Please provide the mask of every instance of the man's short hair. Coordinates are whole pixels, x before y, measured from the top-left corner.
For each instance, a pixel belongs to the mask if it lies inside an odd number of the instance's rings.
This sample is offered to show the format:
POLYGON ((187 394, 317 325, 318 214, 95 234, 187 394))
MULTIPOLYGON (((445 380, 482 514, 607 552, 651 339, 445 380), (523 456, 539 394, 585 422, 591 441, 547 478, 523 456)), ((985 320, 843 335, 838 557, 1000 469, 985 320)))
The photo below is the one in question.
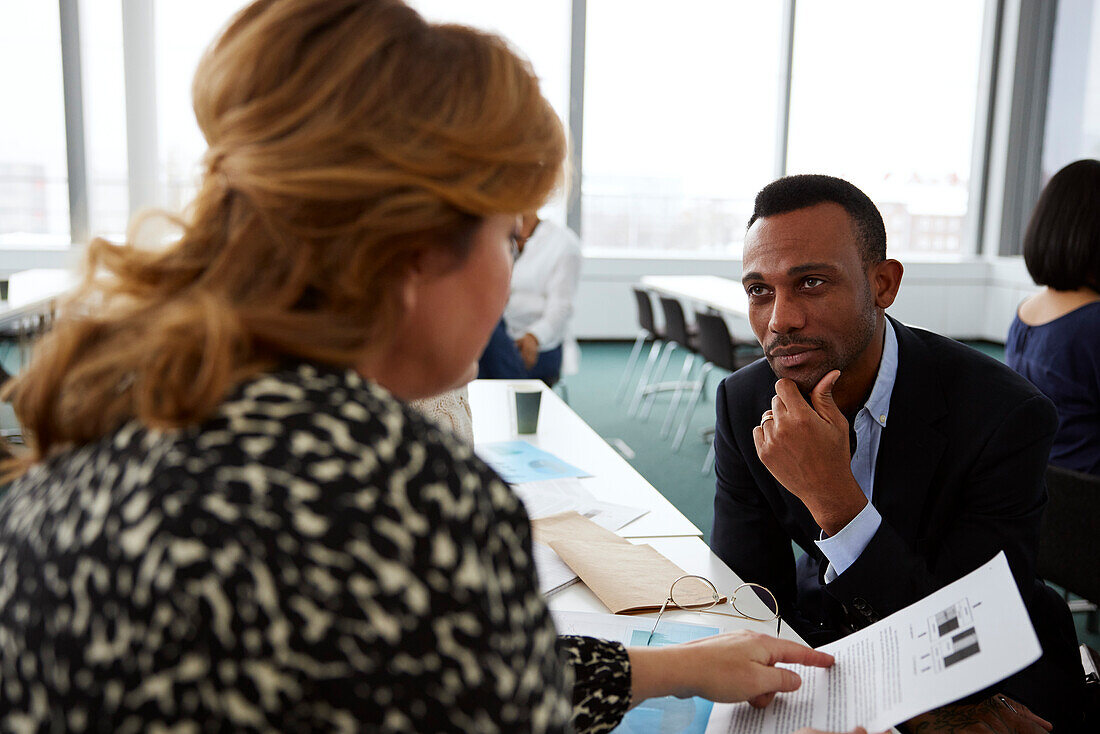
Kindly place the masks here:
POLYGON ((1026 266, 1036 284, 1044 285, 1056 290, 1075 290, 1084 286, 1100 291, 1100 160, 1086 159, 1069 164, 1054 175, 1044 189, 1033 212, 1023 240, 1023 254, 1026 266))
POLYGON ((753 213, 748 222, 748 229, 758 219, 782 214, 827 202, 836 203, 845 209, 853 223, 859 242, 861 260, 867 265, 884 261, 886 257, 886 232, 881 214, 869 197, 852 184, 840 178, 819 174, 803 174, 783 177, 765 186, 756 196, 753 213))

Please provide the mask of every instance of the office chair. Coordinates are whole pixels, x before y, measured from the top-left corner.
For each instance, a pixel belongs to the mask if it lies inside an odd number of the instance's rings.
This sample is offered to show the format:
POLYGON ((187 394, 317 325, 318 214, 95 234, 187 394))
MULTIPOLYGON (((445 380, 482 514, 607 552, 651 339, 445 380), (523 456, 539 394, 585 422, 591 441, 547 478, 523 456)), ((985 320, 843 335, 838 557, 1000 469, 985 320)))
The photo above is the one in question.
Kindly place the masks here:
POLYGON ((692 388, 695 383, 688 381, 697 353, 696 338, 697 332, 688 328, 682 305, 677 298, 659 296, 665 320, 665 336, 672 349, 667 349, 653 377, 658 378, 662 376, 673 351, 678 346, 687 350, 678 380, 670 382, 651 383, 644 388, 646 400, 640 416, 644 421, 651 410, 658 392, 673 391, 674 396, 661 431, 662 436, 667 435, 684 390, 692 388))
POLYGON ((1073 471, 1050 465, 1045 473, 1049 499, 1042 521, 1037 562, 1037 571, 1039 576, 1065 589, 1067 596, 1071 592, 1085 601, 1067 601, 1073 613, 1087 613, 1087 629, 1094 634, 1098 631, 1098 603, 1100 599, 1100 523, 1100 477, 1073 471))
MULTIPOLYGON (((630 378, 636 365, 642 349, 647 342, 651 344, 650 354, 642 374, 643 379, 656 360, 658 352, 663 341, 663 337, 656 325, 652 304, 648 291, 638 287, 633 287, 632 291, 636 302, 636 307, 639 330, 616 394, 616 400, 620 401, 626 396, 630 378)), ((638 388, 644 385, 644 381, 640 380, 638 388)))
POLYGON ((698 403, 702 401, 706 390, 706 380, 712 370, 716 367, 732 372, 751 363, 763 355, 762 350, 754 343, 739 342, 733 338, 723 317, 719 313, 695 311, 695 319, 698 330, 698 345, 700 354, 705 361, 704 367, 688 401, 686 410, 673 443, 673 450, 676 451, 681 446, 698 403))

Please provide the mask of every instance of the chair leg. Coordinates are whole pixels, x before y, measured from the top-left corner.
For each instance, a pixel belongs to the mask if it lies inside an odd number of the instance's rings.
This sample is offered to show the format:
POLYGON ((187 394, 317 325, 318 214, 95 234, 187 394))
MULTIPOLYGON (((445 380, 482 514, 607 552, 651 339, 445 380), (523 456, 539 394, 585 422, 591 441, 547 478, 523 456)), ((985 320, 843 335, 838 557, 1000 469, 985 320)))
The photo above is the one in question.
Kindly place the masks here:
POLYGON ((621 378, 619 388, 616 394, 616 402, 620 401, 625 397, 629 383, 629 378, 633 371, 648 334, 645 330, 641 330, 636 338, 625 369, 621 378))
POLYGON ((706 380, 714 366, 711 362, 706 362, 703 367, 698 381, 692 394, 689 398, 687 407, 679 428, 674 439, 672 446, 673 451, 676 452, 682 444, 695 411, 699 403, 702 400, 705 393, 706 380))
POLYGON ((681 373, 674 392, 673 398, 664 422, 661 428, 660 435, 666 438, 669 436, 675 417, 678 413, 679 406, 682 395, 684 391, 684 386, 688 384, 687 380, 694 365, 695 357, 694 353, 688 352, 685 357, 681 373))
POLYGON ((676 343, 669 341, 667 343, 655 372, 651 376, 650 384, 643 391, 646 395, 646 399, 642 407, 639 417, 643 422, 647 419, 654 403, 657 390, 652 388, 657 387, 652 383, 658 383, 664 375, 673 352, 676 350, 676 343))
POLYGON ((628 415, 633 416, 640 405, 649 376, 658 358, 659 353, 663 350, 664 346, 662 342, 655 340, 653 343, 648 357, 638 381, 634 396, 628 408, 628 415))
POLYGON ((705 458, 701 473, 705 475, 709 474, 714 465, 715 457, 715 451, 713 442, 712 442, 705 458))

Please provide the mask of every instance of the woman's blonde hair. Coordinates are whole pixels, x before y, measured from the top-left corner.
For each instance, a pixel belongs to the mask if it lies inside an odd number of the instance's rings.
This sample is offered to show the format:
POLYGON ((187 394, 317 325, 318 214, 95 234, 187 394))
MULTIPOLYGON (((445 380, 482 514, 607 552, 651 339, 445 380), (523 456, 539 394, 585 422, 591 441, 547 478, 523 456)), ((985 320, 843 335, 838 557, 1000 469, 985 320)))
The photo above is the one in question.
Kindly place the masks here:
POLYGON ((201 187, 181 225, 183 235, 169 247, 153 250, 95 240, 88 246, 85 281, 62 311, 66 315, 43 337, 27 370, 7 387, 31 452, 10 469, 17 473, 54 452, 93 441, 134 417, 150 427, 174 427, 196 422, 211 414, 234 383, 291 357, 351 367, 387 336, 400 314, 399 285, 414 254, 425 247, 445 247, 463 258, 482 216, 537 209, 558 182, 566 145, 561 123, 542 95, 532 69, 498 37, 460 26, 430 24, 398 0, 259 0, 239 13, 203 56, 193 83, 194 113, 209 145, 201 187))

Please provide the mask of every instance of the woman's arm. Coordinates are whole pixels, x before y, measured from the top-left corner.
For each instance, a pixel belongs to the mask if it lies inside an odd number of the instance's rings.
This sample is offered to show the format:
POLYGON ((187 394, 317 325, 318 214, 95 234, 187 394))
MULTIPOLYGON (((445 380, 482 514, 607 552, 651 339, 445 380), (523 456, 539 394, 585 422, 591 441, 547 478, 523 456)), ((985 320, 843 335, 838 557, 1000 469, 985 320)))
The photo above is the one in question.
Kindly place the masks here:
POLYGON ((748 701, 757 708, 767 705, 777 692, 795 691, 801 684, 801 678, 791 670, 775 667, 776 663, 794 663, 818 667, 830 667, 834 661, 834 657, 794 642, 745 631, 740 631, 705 638, 686 643, 656 648, 634 647, 628 649, 631 668, 631 706, 636 705, 647 698, 673 695, 679 697, 699 696, 717 702, 748 701))

